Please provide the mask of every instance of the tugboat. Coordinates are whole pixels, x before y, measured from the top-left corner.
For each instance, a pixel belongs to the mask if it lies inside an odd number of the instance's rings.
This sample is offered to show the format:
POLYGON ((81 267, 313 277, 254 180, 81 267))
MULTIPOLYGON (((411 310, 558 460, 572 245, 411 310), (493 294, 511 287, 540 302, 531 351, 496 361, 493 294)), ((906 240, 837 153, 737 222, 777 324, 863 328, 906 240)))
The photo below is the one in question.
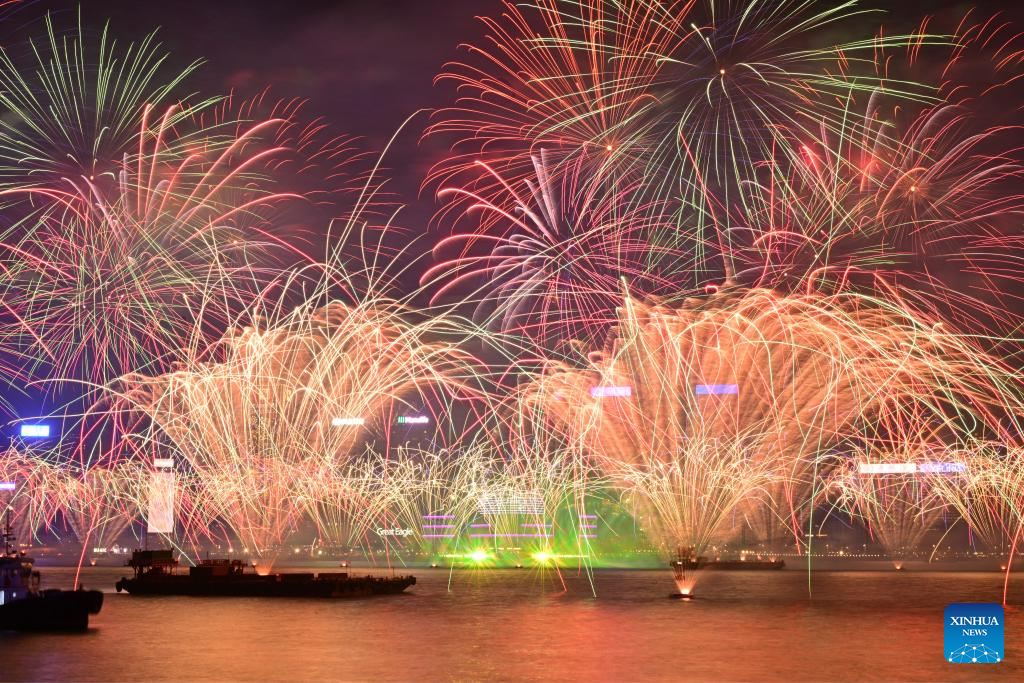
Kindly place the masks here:
POLYGON ((103 594, 95 590, 81 590, 67 591, 56 589, 40 590, 40 573, 33 569, 33 560, 14 548, 15 539, 11 527, 11 508, 8 506, 3 537, 4 554, 0 556, 0 630, 56 631, 63 630, 87 630, 89 615, 99 614, 103 601, 103 594))
POLYGON ((400 593, 417 582, 414 576, 388 577, 350 577, 348 572, 308 573, 284 573, 261 575, 249 570, 241 560, 219 559, 203 560, 186 573, 176 571, 178 563, 171 550, 136 550, 126 565, 134 570, 134 578, 122 577, 115 585, 116 590, 138 595, 248 597, 286 597, 353 598, 400 593))

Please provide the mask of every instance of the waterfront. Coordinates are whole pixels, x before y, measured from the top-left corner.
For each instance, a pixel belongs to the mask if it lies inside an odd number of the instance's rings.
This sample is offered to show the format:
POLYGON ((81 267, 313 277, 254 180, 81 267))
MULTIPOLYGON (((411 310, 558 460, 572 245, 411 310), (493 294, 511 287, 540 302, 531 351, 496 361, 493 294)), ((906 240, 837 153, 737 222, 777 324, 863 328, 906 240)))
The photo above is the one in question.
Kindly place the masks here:
MULTIPOLYGON (((811 577, 813 599, 808 599, 808 575, 800 571, 706 574, 697 586, 701 598, 690 603, 665 599, 673 584, 667 571, 599 571, 593 576, 598 598, 593 598, 587 577, 564 571, 566 591, 553 571, 516 570, 416 570, 420 582, 402 597, 350 601, 169 598, 141 598, 108 592, 104 607, 87 634, 47 635, 1 634, 4 681, 327 680, 403 681, 408 680, 607 681, 730 680, 773 681, 806 680, 954 681, 1019 680, 1024 676, 1024 632, 1018 607, 1006 608, 1007 659, 999 665, 950 665, 942 660, 942 610, 950 602, 1000 602, 1003 576, 993 572, 814 572, 811 577)), ((110 590, 121 569, 83 569, 83 585, 110 590)), ((74 570, 45 568, 45 585, 70 585, 74 570)), ((1010 604, 1024 600, 1024 576, 1016 575, 1010 583, 1010 604)))

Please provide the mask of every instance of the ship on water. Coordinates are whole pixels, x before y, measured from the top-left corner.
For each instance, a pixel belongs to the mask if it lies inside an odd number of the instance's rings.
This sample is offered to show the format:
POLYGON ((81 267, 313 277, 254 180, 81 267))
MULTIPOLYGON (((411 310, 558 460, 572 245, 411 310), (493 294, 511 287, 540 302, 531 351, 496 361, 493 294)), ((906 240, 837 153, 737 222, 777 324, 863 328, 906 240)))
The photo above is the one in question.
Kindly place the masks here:
POLYGON ((79 590, 41 589, 41 573, 34 569, 34 560, 16 549, 11 526, 11 510, 8 506, 2 539, 4 551, 0 558, 0 630, 48 631, 67 630, 84 630, 88 628, 89 616, 99 613, 103 603, 103 593, 93 590, 79 590))
POLYGON ((347 572, 297 573, 274 573, 263 575, 250 570, 246 563, 236 559, 207 559, 183 572, 178 570, 178 563, 171 550, 136 550, 125 566, 133 568, 134 576, 130 578, 122 577, 115 585, 116 590, 135 595, 249 597, 299 597, 341 599, 397 594, 416 584, 415 576, 378 577, 374 576, 352 576, 347 572))
POLYGON ((777 570, 785 568, 785 560, 774 558, 753 557, 742 553, 738 558, 725 559, 718 557, 712 560, 704 556, 698 556, 693 548, 680 548, 677 552, 677 557, 670 564, 674 571, 679 572, 694 570, 718 570, 741 571, 777 570))
POLYGON ((681 600, 691 600, 695 598, 694 590, 695 572, 702 570, 729 570, 736 571, 779 570, 785 567, 785 560, 775 559, 749 558, 745 555, 741 555, 738 559, 723 559, 719 557, 713 560, 700 556, 692 546, 679 546, 676 557, 670 564, 678 590, 670 594, 670 598, 681 600))
POLYGON ((706 569, 711 570, 746 571, 779 570, 785 568, 785 561, 781 559, 765 559, 761 558, 749 559, 745 557, 730 559, 717 559, 711 560, 702 556, 683 560, 676 560, 671 563, 672 568, 682 568, 688 570, 706 569))

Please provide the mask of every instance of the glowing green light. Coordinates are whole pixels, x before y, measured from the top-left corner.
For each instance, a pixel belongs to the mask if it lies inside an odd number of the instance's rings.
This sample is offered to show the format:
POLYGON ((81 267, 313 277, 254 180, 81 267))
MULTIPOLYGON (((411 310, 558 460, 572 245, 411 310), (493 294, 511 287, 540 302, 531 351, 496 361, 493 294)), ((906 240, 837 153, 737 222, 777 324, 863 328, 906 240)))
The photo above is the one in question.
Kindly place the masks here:
POLYGON ((486 551, 482 550, 475 550, 468 555, 469 559, 476 563, 481 563, 491 558, 490 556, 486 551))

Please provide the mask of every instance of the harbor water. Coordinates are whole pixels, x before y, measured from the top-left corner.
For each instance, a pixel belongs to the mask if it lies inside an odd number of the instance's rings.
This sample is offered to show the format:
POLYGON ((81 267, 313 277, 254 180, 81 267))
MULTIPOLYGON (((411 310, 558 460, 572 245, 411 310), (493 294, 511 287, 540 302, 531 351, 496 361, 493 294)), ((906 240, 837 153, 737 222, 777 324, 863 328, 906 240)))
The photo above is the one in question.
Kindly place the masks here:
MULTIPOLYGON (((1006 616, 1006 657, 1000 664, 974 665, 950 664, 943 660, 943 609, 951 602, 1002 602, 1003 576, 995 572, 938 572, 844 571, 706 572, 697 585, 697 600, 668 600, 674 585, 669 571, 597 571, 590 575, 572 570, 417 570, 418 583, 404 595, 345 601, 141 597, 112 592, 121 568, 84 568, 80 583, 107 591, 104 607, 85 634, 0 634, 0 669, 4 681, 410 681, 783 681, 1024 681, 1024 608, 1024 576, 1011 578, 1006 616)), ((71 587, 74 569, 44 568, 44 587, 71 587)))

